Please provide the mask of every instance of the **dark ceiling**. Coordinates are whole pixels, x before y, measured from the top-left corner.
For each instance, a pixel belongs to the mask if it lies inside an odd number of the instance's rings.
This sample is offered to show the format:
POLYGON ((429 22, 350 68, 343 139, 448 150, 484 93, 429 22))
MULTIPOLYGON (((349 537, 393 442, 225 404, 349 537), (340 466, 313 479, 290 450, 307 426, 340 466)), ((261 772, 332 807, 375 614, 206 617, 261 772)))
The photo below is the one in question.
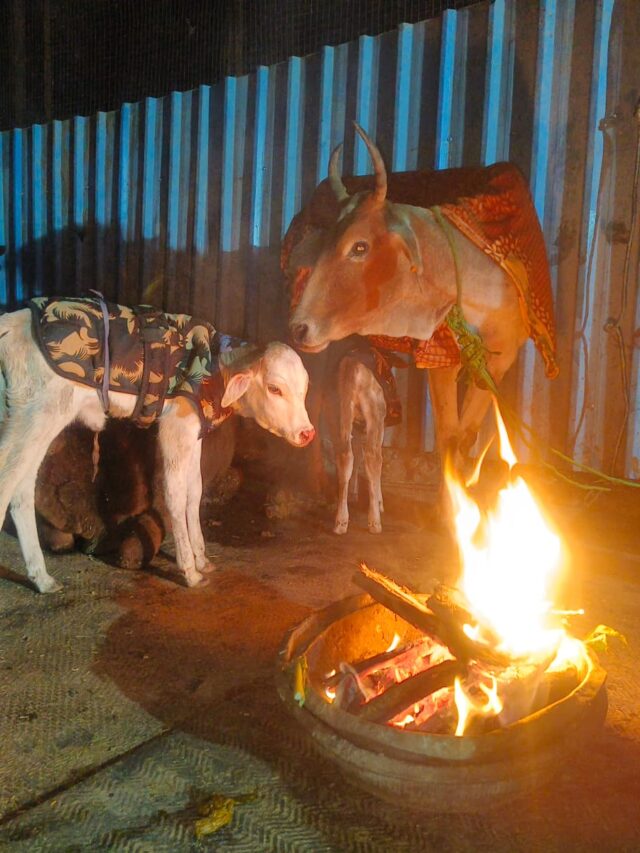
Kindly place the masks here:
POLYGON ((116 108, 122 103, 215 82, 225 75, 245 74, 259 65, 270 65, 293 55, 304 55, 317 51, 322 45, 344 43, 364 34, 376 35, 394 28, 401 22, 413 22, 440 15, 444 9, 467 7, 478 0, 1 0, 0 15, 0 130, 116 108))

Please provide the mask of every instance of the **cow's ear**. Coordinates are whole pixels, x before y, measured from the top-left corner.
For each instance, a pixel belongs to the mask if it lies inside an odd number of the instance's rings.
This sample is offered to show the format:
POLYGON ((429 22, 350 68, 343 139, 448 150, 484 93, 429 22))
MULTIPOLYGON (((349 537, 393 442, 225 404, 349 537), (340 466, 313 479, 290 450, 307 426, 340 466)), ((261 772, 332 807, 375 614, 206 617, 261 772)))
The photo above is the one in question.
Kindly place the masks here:
POLYGON ((322 250, 325 233, 322 229, 315 228, 308 229, 301 239, 291 247, 289 254, 286 260, 285 273, 290 276, 295 275, 295 271, 302 267, 314 267, 322 250))
POLYGON ((387 220, 387 226, 390 232, 395 233, 402 239, 407 256, 411 264, 412 271, 419 275, 423 273, 423 265, 420 247, 415 233, 411 225, 410 220, 406 212, 398 205, 388 204, 386 212, 387 220))
POLYGON ((221 401, 221 406, 224 408, 231 406, 236 402, 246 393, 253 378, 253 371, 247 370, 235 374, 231 376, 227 383, 224 394, 221 401))

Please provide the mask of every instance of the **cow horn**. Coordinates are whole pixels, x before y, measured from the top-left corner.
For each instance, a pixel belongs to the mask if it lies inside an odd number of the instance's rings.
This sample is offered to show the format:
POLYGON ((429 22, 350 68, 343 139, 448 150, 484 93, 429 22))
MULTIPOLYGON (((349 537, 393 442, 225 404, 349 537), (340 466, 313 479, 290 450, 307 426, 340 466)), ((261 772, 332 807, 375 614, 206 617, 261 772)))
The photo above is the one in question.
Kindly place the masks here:
POLYGON ((375 188, 371 199, 377 204, 382 204, 386 198, 387 190, 387 174, 383 159, 378 149, 367 134, 357 122, 354 122, 355 129, 363 140, 367 148, 373 162, 375 178, 375 188))
POLYGON ((343 144, 339 144, 333 151, 330 158, 328 171, 329 183, 339 203, 344 201, 349 195, 340 175, 338 169, 338 163, 343 144))

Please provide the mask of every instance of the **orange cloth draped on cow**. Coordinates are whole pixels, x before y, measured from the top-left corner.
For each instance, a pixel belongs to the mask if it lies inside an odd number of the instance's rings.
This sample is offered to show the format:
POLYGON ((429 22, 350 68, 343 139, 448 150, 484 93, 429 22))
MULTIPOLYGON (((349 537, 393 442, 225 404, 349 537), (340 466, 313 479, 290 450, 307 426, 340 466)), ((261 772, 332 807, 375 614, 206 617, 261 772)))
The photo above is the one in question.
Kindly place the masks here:
MULTIPOLYGON (((557 376, 555 328, 551 282, 544 240, 530 193, 522 173, 511 163, 499 163, 486 168, 465 168, 413 173, 396 173, 388 176, 388 197, 390 201, 424 207, 439 206, 445 218, 498 264, 517 288, 523 317, 528 331, 544 361, 547 377, 557 376)), ((425 341, 374 336, 370 341, 377 347, 411 353, 417 366, 425 368, 451 366, 460 364, 459 351, 455 338, 445 322, 425 341)), ((283 243, 281 260, 283 270, 295 245, 310 231, 330 227, 338 215, 338 205, 327 182, 323 182, 316 190, 310 202, 293 221, 283 243)), ((343 179, 349 193, 373 187, 373 178, 368 176, 343 179)), ((295 271, 291 296, 292 304, 298 300, 309 271, 295 271)))

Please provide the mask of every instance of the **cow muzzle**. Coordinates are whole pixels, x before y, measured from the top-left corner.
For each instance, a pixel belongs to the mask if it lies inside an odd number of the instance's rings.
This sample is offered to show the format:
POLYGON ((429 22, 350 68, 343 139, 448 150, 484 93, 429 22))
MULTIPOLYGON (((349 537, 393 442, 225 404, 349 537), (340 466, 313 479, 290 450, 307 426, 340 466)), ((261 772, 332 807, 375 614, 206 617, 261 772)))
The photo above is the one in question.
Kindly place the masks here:
POLYGON ((291 337, 294 343, 298 346, 302 346, 305 344, 309 331, 309 326, 305 323, 296 323, 290 327, 291 337))
POLYGON ((291 338, 294 345, 298 348, 306 352, 319 352, 325 349, 328 345, 328 341, 318 343, 314 338, 313 330, 309 324, 304 322, 290 324, 290 330, 291 338))

